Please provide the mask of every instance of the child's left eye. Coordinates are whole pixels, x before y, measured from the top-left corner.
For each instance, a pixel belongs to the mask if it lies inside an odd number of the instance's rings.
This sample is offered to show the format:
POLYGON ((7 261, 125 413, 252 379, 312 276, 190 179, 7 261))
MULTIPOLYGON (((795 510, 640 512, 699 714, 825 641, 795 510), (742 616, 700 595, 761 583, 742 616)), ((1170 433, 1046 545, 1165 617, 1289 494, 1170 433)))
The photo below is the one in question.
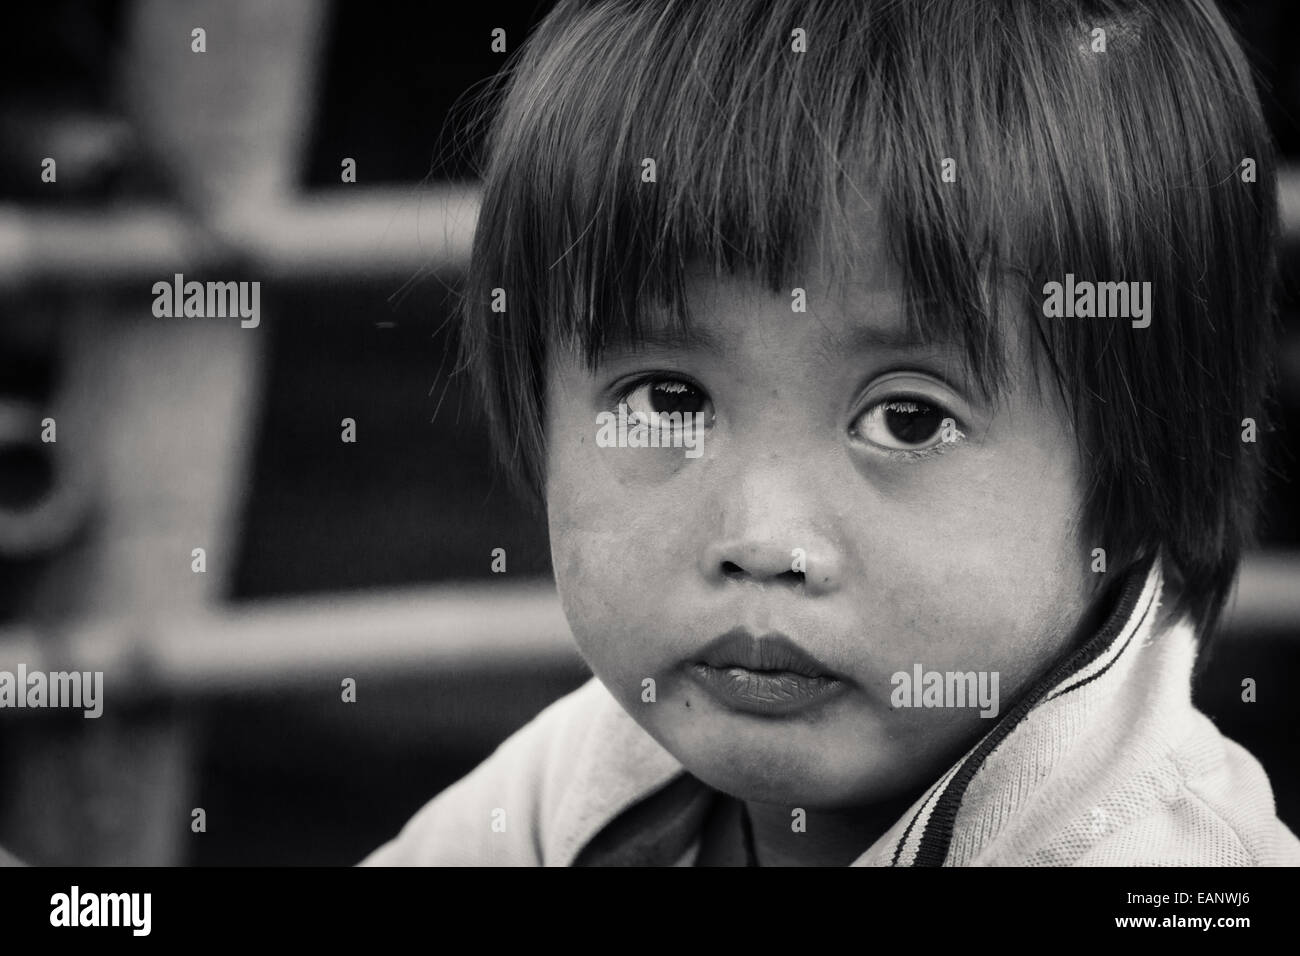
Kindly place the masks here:
POLYGON ((879 402, 867 410, 855 423, 854 431, 868 441, 891 451, 910 453, 923 453, 944 443, 958 440, 964 437, 957 427, 955 419, 941 407, 913 397, 896 397, 879 402))

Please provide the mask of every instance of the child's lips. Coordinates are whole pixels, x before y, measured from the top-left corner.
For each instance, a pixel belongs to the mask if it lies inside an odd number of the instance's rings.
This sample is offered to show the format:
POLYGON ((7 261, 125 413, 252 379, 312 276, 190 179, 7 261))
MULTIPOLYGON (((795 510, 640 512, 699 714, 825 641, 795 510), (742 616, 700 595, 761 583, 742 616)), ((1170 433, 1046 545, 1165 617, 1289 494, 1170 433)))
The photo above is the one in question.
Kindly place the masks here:
POLYGON ((750 671, 784 671, 813 678, 834 676, 829 669, 816 658, 803 650, 786 635, 776 632, 757 637, 742 626, 730 630, 711 641, 701 652, 695 662, 715 668, 743 668, 750 671))
POLYGON ((756 637, 743 628, 737 628, 720 636, 705 647, 698 659, 688 663, 686 670, 691 677, 721 703, 730 708, 763 715, 789 714, 819 704, 844 688, 847 684, 819 661, 801 649, 784 635, 776 633, 756 637))
POLYGON ((719 668, 704 664, 693 664, 688 667, 688 673, 719 702, 733 709, 764 715, 780 715, 794 713, 818 704, 845 688, 844 682, 828 677, 810 677, 792 672, 752 671, 741 667, 719 668))

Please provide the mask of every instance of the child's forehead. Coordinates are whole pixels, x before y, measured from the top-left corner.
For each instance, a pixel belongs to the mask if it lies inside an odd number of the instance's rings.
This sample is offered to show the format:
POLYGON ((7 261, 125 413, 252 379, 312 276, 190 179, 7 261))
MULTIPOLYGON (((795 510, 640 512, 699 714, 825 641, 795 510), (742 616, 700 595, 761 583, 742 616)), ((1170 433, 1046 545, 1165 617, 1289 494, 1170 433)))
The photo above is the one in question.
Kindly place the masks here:
POLYGON ((892 261, 881 261, 877 266, 857 269, 849 275, 833 278, 821 269, 811 269, 803 276, 792 276, 785 286, 775 289, 752 274, 718 274, 698 264, 686 271, 686 315, 674 317, 666 307, 647 309, 644 330, 651 339, 661 341, 675 336, 707 345, 719 329, 743 323, 758 310, 780 315, 788 312, 790 325, 816 324, 830 347, 849 349, 919 347, 949 336, 927 329, 927 323, 914 321, 908 309, 901 271, 892 261))
POLYGON ((774 289, 753 275, 716 274, 698 267, 687 275, 681 309, 661 303, 645 303, 638 326, 612 338, 609 344, 616 351, 704 351, 724 359, 742 335, 761 320, 764 329, 787 327, 792 334, 806 333, 826 355, 860 356, 868 353, 942 349, 949 352, 958 346, 948 327, 914 321, 907 308, 900 275, 859 277, 833 283, 822 275, 810 277, 805 286, 774 289))

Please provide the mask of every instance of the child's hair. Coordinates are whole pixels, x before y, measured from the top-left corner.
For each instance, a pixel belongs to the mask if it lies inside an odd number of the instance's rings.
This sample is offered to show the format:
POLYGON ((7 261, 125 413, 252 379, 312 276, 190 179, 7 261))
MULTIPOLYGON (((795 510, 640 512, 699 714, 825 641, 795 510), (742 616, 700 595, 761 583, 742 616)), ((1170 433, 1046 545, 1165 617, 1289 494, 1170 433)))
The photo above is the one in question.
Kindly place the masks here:
POLYGON ((999 302, 1028 317, 1040 359, 1069 411, 1085 467, 1084 541, 1105 549, 1112 574, 1160 548, 1183 580, 1178 606, 1209 633, 1225 601, 1253 523, 1260 477, 1255 444, 1243 441, 1243 419, 1253 418, 1263 434, 1269 372, 1277 198, 1270 143, 1247 62, 1211 0, 562 0, 513 58, 490 99, 481 207, 462 309, 462 358, 477 380, 500 457, 525 491, 539 498, 543 491, 546 352, 559 343, 576 344, 592 365, 613 342, 637 341, 649 321, 690 325, 683 277, 691 264, 756 278, 776 293, 807 285, 810 254, 827 255, 832 276, 851 275, 862 216, 875 215, 902 271, 909 320, 917 334, 961 342, 972 375, 988 397, 1004 394, 1007 364, 999 302), (1149 328, 1118 318, 1044 318, 1043 285, 1068 273, 1082 280, 1151 282, 1153 306, 1149 328), (655 182, 642 181, 645 158, 655 160, 655 182))

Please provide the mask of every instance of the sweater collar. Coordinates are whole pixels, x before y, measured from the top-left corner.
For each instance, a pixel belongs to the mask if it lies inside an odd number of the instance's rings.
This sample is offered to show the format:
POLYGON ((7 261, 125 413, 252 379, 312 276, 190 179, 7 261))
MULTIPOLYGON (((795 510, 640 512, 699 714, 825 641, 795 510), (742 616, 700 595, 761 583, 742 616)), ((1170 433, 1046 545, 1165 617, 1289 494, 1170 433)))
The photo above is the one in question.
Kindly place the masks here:
POLYGON ((858 860, 854 865, 941 866, 946 862, 953 840, 958 815, 972 779, 993 760, 994 754, 1047 705, 1066 700, 1094 682, 1119 683, 1119 669, 1115 666, 1153 631, 1163 586, 1159 557, 1151 556, 1136 566, 1124 583, 1117 604, 1095 634, 1029 688, 991 730, 958 760, 891 830, 858 860))

